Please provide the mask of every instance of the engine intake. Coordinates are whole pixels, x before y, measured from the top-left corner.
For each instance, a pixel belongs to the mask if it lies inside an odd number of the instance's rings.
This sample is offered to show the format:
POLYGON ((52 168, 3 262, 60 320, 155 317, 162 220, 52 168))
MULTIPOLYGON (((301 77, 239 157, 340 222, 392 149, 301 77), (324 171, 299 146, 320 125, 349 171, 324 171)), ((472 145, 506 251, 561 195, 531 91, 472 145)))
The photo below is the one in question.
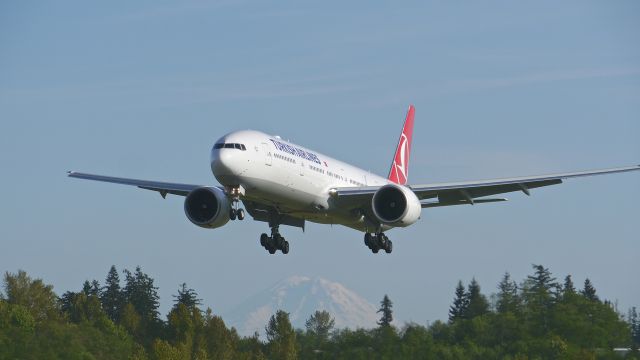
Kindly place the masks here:
POLYGON ((419 200, 415 194, 407 187, 394 184, 389 184, 383 186, 377 190, 372 199, 372 205, 373 213, 380 222, 386 225, 397 226, 407 226, 413 224, 419 219, 421 212, 421 205, 419 200))
POLYGON ((230 203, 225 193, 220 189, 216 187, 202 187, 192 190, 185 199, 184 208, 187 218, 195 225, 206 228, 216 228, 224 225, 230 220, 229 216, 231 207, 230 203))

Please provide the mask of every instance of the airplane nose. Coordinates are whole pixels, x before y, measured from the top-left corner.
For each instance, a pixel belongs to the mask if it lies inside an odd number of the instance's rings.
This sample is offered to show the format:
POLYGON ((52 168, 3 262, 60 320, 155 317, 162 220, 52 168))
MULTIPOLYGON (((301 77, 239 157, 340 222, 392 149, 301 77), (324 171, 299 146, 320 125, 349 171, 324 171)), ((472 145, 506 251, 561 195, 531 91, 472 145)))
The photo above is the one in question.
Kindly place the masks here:
POLYGON ((232 158, 233 158, 232 149, 219 149, 212 151, 211 162, 211 169, 214 175, 230 175, 233 173, 232 164, 233 163, 232 158))

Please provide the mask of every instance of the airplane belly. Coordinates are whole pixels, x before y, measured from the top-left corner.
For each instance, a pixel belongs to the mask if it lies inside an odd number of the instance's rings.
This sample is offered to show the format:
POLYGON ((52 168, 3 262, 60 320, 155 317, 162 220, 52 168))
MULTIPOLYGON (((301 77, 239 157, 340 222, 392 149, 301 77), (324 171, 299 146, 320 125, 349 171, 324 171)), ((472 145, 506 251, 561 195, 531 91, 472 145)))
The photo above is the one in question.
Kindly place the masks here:
MULTIPOLYGON (((259 149, 267 155, 268 161, 256 161, 237 178, 239 182, 245 190, 244 199, 272 207, 285 214, 319 224, 333 224, 346 226, 364 232, 373 232, 375 226, 361 214, 349 210, 332 207, 329 201, 328 189, 336 183, 336 179, 327 169, 322 170, 314 169, 307 161, 285 157, 275 153, 268 157, 268 149, 259 149)), ((347 181, 341 177, 338 181, 347 181)), ((338 175, 335 171, 333 175, 338 175)))
POLYGON ((308 192, 307 189, 294 187, 289 183, 287 178, 280 175, 274 174, 273 178, 243 177, 240 180, 246 191, 245 197, 250 200, 274 206, 284 211, 309 211, 314 209, 313 205, 316 199, 316 195, 308 192))

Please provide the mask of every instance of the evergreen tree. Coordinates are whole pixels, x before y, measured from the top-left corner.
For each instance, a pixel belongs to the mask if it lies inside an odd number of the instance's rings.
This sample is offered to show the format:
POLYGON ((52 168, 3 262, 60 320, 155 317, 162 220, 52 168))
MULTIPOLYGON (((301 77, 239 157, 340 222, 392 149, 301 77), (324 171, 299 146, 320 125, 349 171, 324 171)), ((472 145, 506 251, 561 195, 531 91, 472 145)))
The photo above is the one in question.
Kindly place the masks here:
POLYGON ((571 301, 577 293, 573 283, 571 275, 567 275, 564 280, 564 283, 562 287, 562 300, 566 302, 571 301))
POLYGON ((71 291, 67 291, 59 298, 60 306, 62 312, 69 314, 72 309, 77 297, 79 294, 71 291))
POLYGON ((381 307, 377 312, 382 314, 381 319, 377 322, 380 327, 386 327, 390 326, 393 320, 392 307, 392 302, 386 294, 381 302, 381 307))
POLYGON ((178 291, 178 295, 173 295, 175 304, 174 308, 181 304, 185 305, 189 309, 194 309, 201 305, 201 299, 198 299, 197 294, 194 289, 187 288, 186 283, 183 283, 178 291))
POLYGON ((83 286, 82 293, 87 296, 94 296, 99 297, 100 295, 100 286, 98 281, 94 279, 91 283, 87 279, 83 284, 83 286))
POLYGON ((535 274, 527 276, 527 282, 531 285, 527 288, 532 292, 536 294, 541 294, 548 301, 553 301, 556 294, 557 296, 557 290, 559 286, 555 279, 552 275, 548 268, 545 268, 541 265, 535 265, 534 263, 533 267, 535 270, 535 274))
POLYGON ((585 278, 584 287, 582 291, 581 289, 581 294, 586 298, 591 301, 599 301, 599 299, 597 295, 596 294, 596 290, 593 286, 590 280, 587 278, 586 280, 585 278))
POLYGON ((541 265, 533 265, 535 271, 534 275, 528 275, 523 285, 523 296, 525 300, 530 317, 532 329, 536 336, 546 333, 549 329, 550 313, 557 299, 559 286, 549 270, 541 265))
POLYGON ((86 279, 83 285, 82 293, 87 296, 99 296, 100 294, 100 286, 98 281, 94 280, 90 282, 86 279))
POLYGON ((462 319, 464 315, 467 311, 468 303, 468 299, 466 295, 465 288, 462 282, 463 281, 459 281, 456 288, 454 301, 449 311, 449 322, 452 323, 457 320, 462 319))
POLYGON ((159 315, 158 311, 159 303, 159 297, 157 293, 157 287, 154 286, 154 280, 146 274, 142 272, 141 268, 137 266, 134 274, 125 269, 125 280, 126 284, 123 291, 125 300, 126 303, 131 303, 138 314, 146 321, 157 321, 159 315))
POLYGON ((270 357, 276 359, 297 359, 296 342, 295 344, 296 335, 289 319, 289 314, 281 310, 278 310, 275 315, 272 315, 265 329, 269 348, 270 357))
POLYGON ((101 289, 100 284, 97 280, 93 279, 91 283, 91 290, 89 295, 92 296, 98 297, 99 298, 101 294, 101 289))
POLYGON ((120 281, 118 273, 115 266, 112 265, 105 280, 105 285, 102 289, 100 298, 104 311, 111 320, 115 322, 119 321, 120 315, 124 306, 123 294, 120 287, 120 281))
POLYGON ((86 295, 89 295, 91 291, 91 283, 87 280, 85 280, 83 284, 82 291, 80 291, 86 295))
POLYGON ((571 275, 567 275, 565 278, 563 287, 562 292, 563 290, 563 295, 571 294, 575 294, 576 292, 572 279, 571 275))
POLYGON ((524 292, 528 301, 534 306, 548 308, 550 308, 557 299, 559 285, 556 281, 556 278, 552 277, 551 273, 548 268, 545 268, 541 265, 532 265, 535 270, 535 275, 529 275, 525 281, 524 292))
POLYGON ((637 312, 636 307, 632 307, 629 311, 628 320, 631 332, 632 340, 635 348, 640 347, 640 319, 637 312))
POLYGON ((160 319, 158 310, 159 304, 159 297, 157 293, 157 287, 154 286, 154 280, 149 276, 141 271, 141 267, 137 266, 134 274, 125 269, 125 286, 123 290, 125 306, 120 321, 122 325, 133 327, 133 331, 129 330, 136 340, 147 347, 153 346, 153 340, 162 334, 164 325, 160 319))
POLYGON ((519 300, 517 290, 517 286, 516 282, 511 280, 510 274, 507 271, 498 285, 499 292, 497 293, 496 309, 498 313, 503 314, 509 312, 514 314, 518 312, 519 300))
POLYGON ((481 294, 481 290, 479 284, 474 277, 468 287, 468 290, 466 294, 467 302, 467 307, 463 317, 470 319, 487 314, 489 310, 489 305, 487 300, 485 296, 481 294))

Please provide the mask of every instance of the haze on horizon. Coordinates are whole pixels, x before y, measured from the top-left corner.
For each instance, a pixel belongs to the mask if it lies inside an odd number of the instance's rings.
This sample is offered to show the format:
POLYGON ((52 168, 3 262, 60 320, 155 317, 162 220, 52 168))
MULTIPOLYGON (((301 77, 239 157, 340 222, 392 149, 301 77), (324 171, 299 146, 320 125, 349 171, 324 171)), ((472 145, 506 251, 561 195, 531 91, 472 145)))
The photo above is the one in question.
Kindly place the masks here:
POLYGON ((639 164, 640 158, 640 47, 636 44, 640 26, 640 5, 636 2, 540 2, 528 6, 493 2, 458 4, 412 2, 403 4, 273 3, 242 1, 188 1, 175 4, 152 2, 94 4, 46 1, 38 3, 14 2, 0 5, 0 160, 3 165, 0 235, 5 251, 0 252, 0 271, 26 270, 31 276, 44 278, 59 293, 77 288, 88 275, 103 282, 110 265, 132 269, 139 265, 158 281, 164 315, 179 284, 186 281, 214 311, 222 314, 252 295, 291 275, 320 276, 343 284, 375 304, 389 293, 399 320, 422 323, 446 318, 456 282, 477 279, 486 294, 493 292, 504 270, 522 280, 536 263, 545 265, 559 278, 571 273, 577 285, 589 276, 601 297, 617 301, 621 311, 640 303, 637 262, 640 179, 636 173, 580 179, 532 192, 532 197, 510 193, 508 203, 429 209, 412 228, 391 230, 395 251, 389 256, 374 256, 363 246, 361 234, 345 228, 308 224, 305 233, 285 226, 282 230, 293 247, 289 256, 269 256, 258 244, 258 235, 268 229, 264 223, 244 220, 210 232, 193 226, 184 215, 181 197, 169 196, 163 201, 157 194, 132 188, 66 179, 65 172, 72 169, 130 177, 194 183, 215 183, 207 163, 213 141, 229 131, 249 128, 271 133, 385 176, 409 102, 417 107, 409 181, 425 182, 502 177, 639 164))

